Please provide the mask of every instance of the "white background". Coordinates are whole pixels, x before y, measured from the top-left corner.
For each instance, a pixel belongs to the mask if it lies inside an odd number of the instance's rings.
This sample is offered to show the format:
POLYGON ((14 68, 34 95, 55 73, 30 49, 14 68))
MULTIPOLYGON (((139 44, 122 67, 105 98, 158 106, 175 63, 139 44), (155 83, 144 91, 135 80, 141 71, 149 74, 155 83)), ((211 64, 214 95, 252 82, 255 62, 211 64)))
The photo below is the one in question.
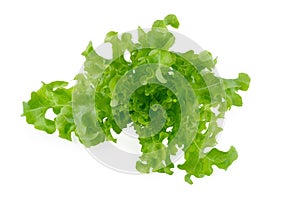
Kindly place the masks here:
POLYGON ((300 177, 299 146, 300 133, 299 128, 299 108, 300 28, 300 8, 296 0, 274 1, 243 1, 239 0, 201 1, 177 0, 123 1, 56 1, 11 0, 0 2, 0 57, 1 75, 0 122, 1 126, 0 149, 0 199, 6 200, 15 199, 103 199, 107 198, 118 199, 181 199, 185 198, 210 199, 300 199, 299 184, 300 177), (177 15, 181 24, 179 32, 193 39, 203 47, 219 57, 218 69, 221 75, 228 78, 235 78, 239 72, 247 72, 252 78, 250 90, 242 94, 245 105, 241 108, 233 108, 228 114, 219 147, 226 151, 232 144, 239 150, 239 158, 226 172, 217 169, 211 177, 195 180, 192 186, 185 183, 183 179, 184 173, 177 170, 173 176, 161 174, 141 175, 131 175, 118 173, 99 164, 78 144, 65 141, 54 135, 47 135, 26 124, 25 119, 20 117, 22 110, 22 101, 28 101, 30 92, 39 88, 42 81, 49 82, 55 80, 71 80, 79 70, 84 60, 81 54, 90 40, 96 45, 101 44, 107 31, 114 30, 121 32, 134 29, 139 25, 148 28, 155 19, 160 19, 171 12, 177 15))

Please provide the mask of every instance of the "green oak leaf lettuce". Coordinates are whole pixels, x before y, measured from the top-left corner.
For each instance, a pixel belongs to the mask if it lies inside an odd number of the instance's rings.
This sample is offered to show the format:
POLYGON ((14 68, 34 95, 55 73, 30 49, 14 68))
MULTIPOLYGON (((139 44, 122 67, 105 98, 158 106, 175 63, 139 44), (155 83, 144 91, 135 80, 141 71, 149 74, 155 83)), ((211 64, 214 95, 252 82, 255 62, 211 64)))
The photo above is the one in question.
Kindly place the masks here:
POLYGON ((170 51, 177 38, 167 27, 179 28, 179 21, 175 15, 168 15, 162 20, 156 20, 153 24, 151 29, 147 30, 137 27, 138 39, 135 43, 130 33, 119 34, 114 31, 108 32, 103 42, 112 44, 112 58, 108 59, 97 54, 91 42, 88 45, 82 54, 85 58, 84 67, 84 73, 80 73, 74 78, 77 82, 76 91, 73 87, 67 88, 68 83, 63 81, 56 81, 48 84, 44 83, 38 91, 31 93, 31 99, 27 102, 23 102, 23 114, 26 118, 27 123, 32 124, 37 129, 52 135, 57 129, 60 138, 71 140, 74 133, 83 145, 90 147, 106 141, 118 142, 113 136, 112 130, 117 134, 122 134, 122 129, 131 123, 138 135, 142 154, 136 164, 136 169, 142 173, 158 172, 173 175, 175 166, 171 158, 181 149, 184 153, 184 162, 178 165, 179 169, 186 171, 185 181, 192 184, 191 176, 199 178, 213 174, 213 166, 226 170, 238 156, 236 149, 232 146, 226 153, 217 149, 217 135, 223 130, 219 122, 232 106, 243 106, 242 98, 238 92, 249 90, 250 77, 244 73, 240 73, 236 79, 225 79, 218 76, 215 72, 217 61, 210 52, 205 50, 199 53, 193 51, 181 52, 170 51), (53 120, 47 119, 46 113, 50 108, 56 116, 53 120), (75 100, 79 108, 74 108, 74 99, 72 99, 77 92, 83 98, 75 100), (83 127, 75 123, 76 118, 82 121, 83 127), (125 59, 125 52, 130 54, 130 59, 125 59), (96 121, 91 117, 94 112, 97 117, 96 121), (132 92, 129 88, 135 88, 132 92))

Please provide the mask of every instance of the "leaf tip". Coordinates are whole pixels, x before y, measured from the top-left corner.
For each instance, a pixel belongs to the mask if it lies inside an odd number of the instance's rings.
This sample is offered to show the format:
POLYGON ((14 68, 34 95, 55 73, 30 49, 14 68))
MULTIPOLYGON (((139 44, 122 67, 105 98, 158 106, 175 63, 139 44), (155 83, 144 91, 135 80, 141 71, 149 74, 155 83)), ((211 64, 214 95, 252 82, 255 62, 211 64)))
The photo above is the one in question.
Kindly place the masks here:
POLYGON ((186 174, 184 178, 186 182, 192 185, 193 183, 193 181, 191 179, 191 174, 186 174))
POLYGON ((91 41, 90 41, 87 46, 86 49, 80 54, 86 57, 90 54, 88 53, 91 53, 94 49, 91 41))

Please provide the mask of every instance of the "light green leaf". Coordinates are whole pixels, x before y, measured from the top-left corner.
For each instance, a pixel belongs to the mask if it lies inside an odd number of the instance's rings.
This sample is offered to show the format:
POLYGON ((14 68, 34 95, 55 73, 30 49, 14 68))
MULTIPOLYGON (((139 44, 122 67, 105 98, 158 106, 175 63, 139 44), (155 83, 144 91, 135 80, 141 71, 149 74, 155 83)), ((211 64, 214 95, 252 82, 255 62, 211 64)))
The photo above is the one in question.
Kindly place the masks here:
POLYGON ((186 182, 192 184, 192 182, 190 178, 192 174, 193 176, 200 178, 205 176, 209 176, 213 173, 213 169, 212 166, 214 165, 221 169, 222 169, 226 170, 232 163, 232 162, 236 160, 238 156, 236 149, 232 146, 227 152, 223 152, 215 148, 213 149, 208 153, 204 155, 200 156, 202 152, 195 149, 194 149, 192 145, 185 154, 186 160, 187 161, 183 164, 178 166, 179 169, 186 170, 187 174, 185 178, 186 182))
POLYGON ((57 116, 55 119, 55 125, 59 132, 59 137, 72 141, 71 135, 73 131, 74 133, 76 130, 76 129, 73 117, 72 108, 71 106, 64 106, 61 110, 61 111, 57 116))
POLYGON ((242 98, 237 92, 240 90, 243 91, 247 91, 249 87, 250 82, 250 78, 247 74, 243 73, 240 73, 237 79, 222 79, 223 84, 225 89, 226 94, 227 108, 230 109, 232 105, 237 106, 241 106, 243 105, 242 98))
POLYGON ((72 91, 72 89, 64 89, 69 84, 66 82, 60 81, 56 81, 48 84, 43 83, 43 86, 37 91, 31 93, 31 99, 27 102, 23 102, 23 114, 26 118, 27 123, 33 124, 36 129, 44 131, 50 134, 54 133, 56 129, 60 128, 59 129, 60 137, 71 140, 70 134, 75 130, 75 126, 72 120, 72 113, 69 109, 64 107, 70 107, 72 91), (54 113, 59 117, 52 120, 46 118, 46 113, 49 109, 53 109, 54 113), (68 117, 62 120, 63 116, 68 117))

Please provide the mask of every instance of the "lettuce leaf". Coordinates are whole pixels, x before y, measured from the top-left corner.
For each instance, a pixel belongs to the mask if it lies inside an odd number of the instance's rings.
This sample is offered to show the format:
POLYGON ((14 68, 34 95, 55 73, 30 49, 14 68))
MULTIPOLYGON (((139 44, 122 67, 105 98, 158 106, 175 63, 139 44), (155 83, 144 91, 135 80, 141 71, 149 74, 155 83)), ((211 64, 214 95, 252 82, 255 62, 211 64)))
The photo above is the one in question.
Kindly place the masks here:
POLYGON ((71 140, 71 133, 75 131, 75 126, 72 113, 71 101, 72 99, 72 88, 68 89, 64 88, 69 84, 66 82, 60 81, 56 81, 48 84, 43 83, 43 86, 37 91, 31 93, 31 99, 27 102, 23 102, 23 116, 25 116, 28 124, 33 124, 36 129, 44 131, 50 134, 54 133, 57 129, 59 132, 59 137, 69 140, 71 140), (46 112, 50 109, 55 113, 56 117, 52 120, 46 118, 46 112))
POLYGON ((217 61, 210 52, 205 50, 197 54, 192 50, 185 52, 175 52, 170 50, 176 40, 175 35, 167 27, 179 28, 179 22, 176 16, 171 14, 167 16, 162 20, 156 20, 148 31, 138 27, 138 42, 133 42, 131 33, 124 33, 120 35, 114 31, 110 31, 103 41, 112 45, 112 59, 107 59, 97 54, 91 42, 82 54, 86 60, 84 64, 84 72, 76 75, 77 86, 67 89, 68 82, 58 81, 47 84, 43 83, 42 87, 37 91, 31 93, 31 99, 27 102, 23 102, 23 114, 29 124, 33 124, 36 129, 52 134, 57 130, 61 138, 71 140, 73 133, 77 136, 82 144, 88 147, 107 141, 118 142, 113 136, 111 130, 118 134, 129 124, 133 126, 138 136, 142 154, 136 164, 136 169, 142 173, 156 172, 169 174, 173 174, 174 163, 171 158, 181 149, 184 153, 185 162, 177 167, 186 171, 185 181, 192 184, 191 176, 199 178, 213 174, 213 165, 226 170, 238 156, 236 149, 232 146, 226 153, 217 149, 217 135, 223 130, 219 122, 223 119, 226 112, 233 106, 243 106, 242 98, 237 92, 242 91, 247 91, 250 83, 250 77, 244 73, 240 73, 236 79, 225 79, 218 76, 215 72, 217 61), (53 120, 47 119, 46 112, 51 108, 56 115, 53 120), (130 60, 124 58, 127 51, 130 55, 130 60), (97 115, 97 119, 93 119, 93 115, 97 115), (73 98, 78 95, 82 98, 73 98), (80 124, 75 121, 80 120, 80 124))

